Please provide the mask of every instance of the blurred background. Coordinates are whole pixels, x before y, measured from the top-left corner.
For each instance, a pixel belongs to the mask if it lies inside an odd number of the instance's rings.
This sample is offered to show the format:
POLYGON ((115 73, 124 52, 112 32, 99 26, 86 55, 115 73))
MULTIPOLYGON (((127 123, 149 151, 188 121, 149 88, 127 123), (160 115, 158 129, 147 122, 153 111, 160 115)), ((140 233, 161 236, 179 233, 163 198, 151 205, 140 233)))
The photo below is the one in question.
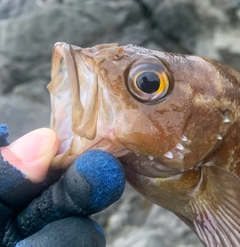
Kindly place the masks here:
MULTIPOLYGON (((101 43, 107 43, 116 42, 120 44, 126 44, 130 43, 154 49, 163 50, 172 52, 194 54, 206 56, 225 63, 240 71, 240 0, 108 0, 0 0, 0 123, 7 123, 10 129, 11 135, 10 139, 13 140, 25 133, 38 127, 49 126, 50 106, 49 95, 45 87, 50 80, 51 60, 51 54, 54 43, 62 41, 84 47, 88 47, 101 43)), ((104 212, 94 216, 105 229, 109 247, 199 247, 203 246, 194 234, 177 217, 161 208, 152 204, 139 195, 129 185, 121 200, 104 212)))

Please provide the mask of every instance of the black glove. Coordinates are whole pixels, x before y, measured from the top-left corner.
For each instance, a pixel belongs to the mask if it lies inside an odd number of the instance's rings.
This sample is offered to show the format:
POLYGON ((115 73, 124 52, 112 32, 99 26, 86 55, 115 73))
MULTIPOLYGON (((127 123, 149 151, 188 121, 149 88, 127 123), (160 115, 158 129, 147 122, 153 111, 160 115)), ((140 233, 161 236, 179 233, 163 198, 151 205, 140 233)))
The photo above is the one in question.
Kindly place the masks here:
MULTIPOLYGON (((5 247, 17 246, 18 247, 38 247, 42 246, 61 247, 86 247, 97 246, 101 247, 106 245, 106 241, 102 230, 98 224, 89 218, 90 215, 98 212, 107 207, 120 198, 124 190, 125 180, 123 169, 118 160, 108 153, 98 150, 93 150, 87 152, 76 160, 62 176, 62 171, 52 171, 42 183, 36 184, 25 178, 24 174, 6 161, 0 156, 0 246, 5 247), (56 180, 58 181, 51 185, 56 180)), ((6 126, 0 126, 0 145, 8 145, 6 138, 8 133, 6 126)))

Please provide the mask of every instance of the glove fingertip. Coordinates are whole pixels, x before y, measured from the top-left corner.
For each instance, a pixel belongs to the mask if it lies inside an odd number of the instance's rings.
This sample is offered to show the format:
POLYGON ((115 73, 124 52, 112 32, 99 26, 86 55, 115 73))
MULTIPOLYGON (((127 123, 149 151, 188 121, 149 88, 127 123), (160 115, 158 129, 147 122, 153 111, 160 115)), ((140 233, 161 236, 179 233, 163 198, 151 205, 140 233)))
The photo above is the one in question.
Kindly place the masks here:
POLYGON ((74 163, 79 173, 85 177, 88 182, 91 186, 90 205, 87 210, 89 214, 92 214, 100 211, 107 207, 116 201, 120 198, 124 190, 125 186, 125 176, 124 171, 122 165, 119 160, 110 154, 106 152, 99 150, 92 150, 87 152, 77 159, 74 163))
POLYGON ((8 135, 9 137, 9 133, 8 129, 7 124, 1 124, 0 127, 0 147, 2 147, 6 146, 10 144, 7 139, 8 135))

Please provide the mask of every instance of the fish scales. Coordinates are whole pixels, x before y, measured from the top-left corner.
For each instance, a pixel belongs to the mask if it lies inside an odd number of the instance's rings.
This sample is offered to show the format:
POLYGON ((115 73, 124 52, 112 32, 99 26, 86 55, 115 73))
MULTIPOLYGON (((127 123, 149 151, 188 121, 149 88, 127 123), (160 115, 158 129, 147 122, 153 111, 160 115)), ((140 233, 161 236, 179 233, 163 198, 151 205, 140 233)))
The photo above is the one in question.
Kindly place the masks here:
POLYGON ((51 126, 56 132, 61 142, 59 151, 52 163, 53 170, 60 167, 66 168, 80 155, 89 149, 100 149, 110 152, 122 161, 128 182, 140 193, 153 202, 173 212, 196 232, 203 243, 209 247, 240 246, 240 119, 239 115, 240 99, 240 73, 227 66, 207 58, 191 55, 183 55, 151 50, 132 45, 104 44, 89 48, 82 48, 64 43, 56 43, 53 52, 51 82, 48 87, 50 92, 52 105, 51 126))

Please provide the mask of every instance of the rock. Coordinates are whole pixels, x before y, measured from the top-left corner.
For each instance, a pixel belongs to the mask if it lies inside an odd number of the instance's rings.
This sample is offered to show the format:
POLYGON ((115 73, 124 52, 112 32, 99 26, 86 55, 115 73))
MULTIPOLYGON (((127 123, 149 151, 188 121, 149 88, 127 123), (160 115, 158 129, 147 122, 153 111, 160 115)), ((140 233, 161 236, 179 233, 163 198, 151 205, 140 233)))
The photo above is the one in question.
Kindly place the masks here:
POLYGON ((37 4, 35 3, 42 1, 38 1, 20 0, 10 0, 12 1, 6 0, 1 0, 0 7, 0 20, 9 19, 11 18, 23 16, 33 12, 39 10, 40 6, 37 4))
POLYGON ((10 19, 1 23, 0 34, 0 92, 10 92, 14 86, 19 84, 29 82, 38 78, 49 81, 51 56, 52 46, 59 41, 63 41, 72 44, 76 44, 83 47, 105 42, 126 42, 125 37, 129 37, 138 44, 147 38, 147 34, 143 32, 145 26, 143 22, 140 28, 139 21, 141 18, 141 13, 138 6, 134 5, 134 2, 125 0, 120 3, 113 1, 102 1, 97 3, 94 1, 84 1, 80 6, 48 4, 43 4, 41 8, 34 14, 30 14, 10 19), (127 18, 129 24, 128 28, 120 32, 125 23, 127 18), (142 34, 135 37, 136 33, 135 29, 142 34))
POLYGON ((49 105, 43 104, 36 101, 30 98, 21 96, 13 95, 6 95, 0 97, 0 123, 7 123, 10 131, 10 135, 9 140, 12 141, 24 134, 28 132, 37 128, 45 127, 49 127, 49 123, 50 109, 49 105))
POLYGON ((121 246, 128 247, 170 247, 203 247, 203 245, 192 231, 179 219, 175 215, 156 205, 154 205, 149 201, 136 193, 136 191, 128 184, 122 198, 118 202, 102 212, 92 217, 103 226, 104 226, 107 237, 108 247, 117 247, 121 246))
POLYGON ((164 50, 175 52, 194 54, 205 56, 224 62, 240 71, 239 49, 238 42, 239 44, 240 12, 240 1, 223 1, 221 6, 218 1, 211 1, 205 0, 201 1, 175 0, 173 1, 163 1, 154 9, 152 18, 155 25, 154 32, 154 39, 157 40, 164 50), (230 54, 234 59, 227 59, 228 55, 225 54, 230 54), (227 57, 223 56, 224 53, 227 57))
POLYGON ((199 36, 201 35, 203 27, 201 17, 197 12, 197 8, 196 4, 192 1, 178 1, 164 1, 164 3, 160 4, 154 12, 154 23, 156 23, 155 34, 155 38, 161 41, 162 37, 159 38, 158 33, 161 33, 166 40, 171 40, 171 42, 163 42, 165 50, 168 50, 174 52, 180 52, 189 53, 193 52, 199 36), (188 24, 191 23, 191 25, 188 24))
MULTIPOLYGON (((224 35, 227 29, 229 35, 238 30, 240 23, 240 12, 239 1, 224 1, 221 7, 215 1, 211 4, 206 0, 200 2, 195 0, 190 2, 188 0, 160 1, 153 0, 149 1, 142 0, 134 1, 102 1, 98 2, 94 0, 86 1, 76 1, 72 0, 60 1, 55 0, 47 1, 35 1, 19 0, 9 1, 5 0, 0 3, 0 11, 2 18, 0 22, 0 92, 10 92, 15 85, 32 81, 39 78, 49 82, 51 53, 54 42, 63 41, 85 47, 99 43, 112 42, 117 42, 121 44, 132 43, 158 49, 161 48, 172 52, 191 53, 206 55, 218 60, 224 61, 223 54, 230 52, 221 49, 222 45, 226 47, 230 42, 223 37, 221 48, 217 45, 219 34, 224 35)), ((226 60, 238 70, 239 59, 234 49, 234 62, 226 60)), ((236 42, 233 46, 238 47, 236 42)))
POLYGON ((220 31, 216 32, 214 39, 215 46, 219 53, 220 59, 220 60, 224 60, 227 64, 231 64, 232 67, 240 71, 240 48, 239 43, 240 31, 239 29, 237 30, 226 30, 224 33, 220 31))

